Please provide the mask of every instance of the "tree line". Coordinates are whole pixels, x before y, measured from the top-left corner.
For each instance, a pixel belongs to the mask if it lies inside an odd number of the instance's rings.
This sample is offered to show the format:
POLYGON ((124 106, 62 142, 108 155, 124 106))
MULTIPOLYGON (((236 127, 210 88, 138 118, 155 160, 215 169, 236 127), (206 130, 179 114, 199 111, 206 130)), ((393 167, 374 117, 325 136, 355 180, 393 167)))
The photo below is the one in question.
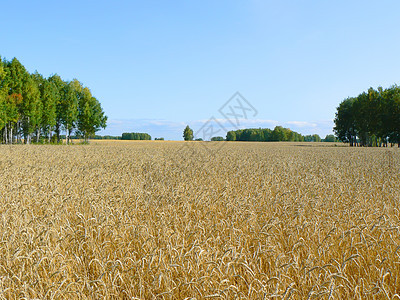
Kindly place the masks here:
POLYGON ((122 133, 121 139, 124 140, 151 140, 151 136, 149 134, 145 133, 139 133, 133 132, 131 133, 122 133))
POLYGON ((277 141, 308 142, 319 142, 323 141, 330 142, 335 142, 335 137, 332 135, 328 135, 323 139, 317 134, 304 136, 301 134, 291 130, 291 129, 280 126, 276 126, 273 130, 266 128, 261 128, 241 129, 233 131, 228 131, 226 137, 226 141, 258 141, 262 142, 277 141))
POLYGON ((382 146, 387 147, 390 142, 392 146, 397 143, 400 148, 400 88, 396 85, 386 89, 380 87, 376 90, 371 88, 355 97, 350 97, 344 100, 339 104, 334 121, 335 125, 334 129, 335 133, 339 140, 350 144, 350 146, 382 146))
POLYGON ((121 140, 121 136, 117 136, 105 135, 103 136, 99 135, 95 135, 95 136, 91 138, 97 140, 121 140))
MULTIPOLYGON (((151 136, 149 134, 145 133, 139 133, 133 132, 131 133, 122 133, 122 136, 116 136, 106 135, 102 136, 100 135, 96 135, 91 139, 104 140, 151 140, 151 136)), ((163 136, 159 138, 155 138, 154 140, 164 140, 163 136)))
POLYGON ((65 81, 56 74, 46 78, 37 72, 30 74, 22 64, 15 58, 10 61, 0 58, 0 131, 2 143, 10 144, 14 143, 49 142, 61 142, 62 133, 64 133, 67 145, 73 132, 87 141, 89 137, 94 136, 95 132, 106 127, 107 118, 99 102, 91 93, 90 89, 84 86, 76 79, 65 81))

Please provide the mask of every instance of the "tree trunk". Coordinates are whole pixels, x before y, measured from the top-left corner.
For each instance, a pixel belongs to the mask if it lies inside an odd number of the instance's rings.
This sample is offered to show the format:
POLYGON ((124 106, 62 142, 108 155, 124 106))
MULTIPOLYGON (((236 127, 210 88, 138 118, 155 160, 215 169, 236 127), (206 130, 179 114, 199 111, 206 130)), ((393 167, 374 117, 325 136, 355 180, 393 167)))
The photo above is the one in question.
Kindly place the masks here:
POLYGON ((39 143, 40 133, 40 129, 37 129, 36 136, 36 143, 39 143))
POLYGON ((4 135, 5 139, 5 143, 8 144, 8 138, 7 125, 5 127, 4 135))
POLYGON ((57 139, 57 143, 61 142, 60 141, 60 126, 58 122, 56 125, 55 131, 57 139))
POLYGON ((12 124, 10 123, 9 138, 9 143, 12 144, 13 143, 13 139, 12 130, 13 132, 12 128, 12 124))
POLYGON ((17 141, 15 142, 19 143, 21 142, 21 138, 19 130, 20 126, 20 121, 18 120, 16 124, 16 128, 17 132, 16 131, 17 137, 17 141))

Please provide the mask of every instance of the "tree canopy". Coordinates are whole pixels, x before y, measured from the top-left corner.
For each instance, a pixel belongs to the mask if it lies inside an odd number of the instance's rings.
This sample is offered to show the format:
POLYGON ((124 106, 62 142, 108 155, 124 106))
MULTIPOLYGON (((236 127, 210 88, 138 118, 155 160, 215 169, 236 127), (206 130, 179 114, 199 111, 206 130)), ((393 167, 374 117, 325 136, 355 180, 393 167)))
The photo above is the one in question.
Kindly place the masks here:
POLYGON ((151 136, 149 134, 145 133, 139 133, 134 132, 130 133, 122 133, 122 135, 121 139, 124 140, 151 140, 151 136))
POLYGON ((46 78, 37 72, 30 74, 20 62, 15 57, 10 61, 0 58, 0 132, 3 143, 30 143, 34 137, 34 142, 48 142, 55 141, 60 142, 61 134, 65 132, 66 143, 69 143, 72 131, 86 140, 95 135, 96 131, 106 127, 107 118, 99 102, 91 93, 90 89, 84 86, 76 79, 69 81, 64 81, 57 74, 46 78))
POLYGON ((274 141, 309 141, 320 142, 321 138, 316 134, 309 136, 304 136, 296 132, 284 127, 280 126, 276 126, 273 130, 266 128, 259 128, 241 129, 233 131, 228 131, 226 137, 226 141, 259 141, 263 142, 274 141))
POLYGON ((187 125, 184 130, 183 133, 183 137, 185 141, 192 141, 194 137, 193 134, 193 130, 187 125))
POLYGON ((376 90, 371 88, 355 97, 350 97, 342 101, 337 108, 337 112, 334 121, 335 125, 334 129, 335 133, 339 140, 350 144, 350 146, 387 146, 388 143, 397 144, 400 148, 400 88, 396 85, 386 89, 380 87, 376 90))
POLYGON ((224 141, 225 139, 221 136, 214 136, 216 137, 212 137, 211 140, 212 141, 224 141))

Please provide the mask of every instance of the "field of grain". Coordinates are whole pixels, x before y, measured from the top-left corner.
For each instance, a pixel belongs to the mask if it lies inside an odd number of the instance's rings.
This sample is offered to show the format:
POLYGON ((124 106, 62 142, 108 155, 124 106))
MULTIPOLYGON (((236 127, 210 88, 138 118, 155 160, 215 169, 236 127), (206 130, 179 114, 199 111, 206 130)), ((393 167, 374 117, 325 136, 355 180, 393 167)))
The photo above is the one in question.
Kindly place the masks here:
POLYGON ((118 141, 69 146, 21 145, 0 145, 0 298, 5 299, 209 299, 399 299, 400 287, 400 149, 335 147, 318 144, 273 143, 127 142, 118 141))

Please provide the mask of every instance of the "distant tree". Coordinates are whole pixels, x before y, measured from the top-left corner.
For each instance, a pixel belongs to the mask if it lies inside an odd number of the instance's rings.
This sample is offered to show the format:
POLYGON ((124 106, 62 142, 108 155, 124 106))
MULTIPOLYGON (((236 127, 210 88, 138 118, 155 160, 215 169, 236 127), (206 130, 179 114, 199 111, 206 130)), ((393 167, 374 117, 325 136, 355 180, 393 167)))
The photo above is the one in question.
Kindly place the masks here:
POLYGON ((93 139, 100 140, 120 140, 121 138, 121 136, 113 136, 107 135, 103 136, 99 135, 94 135, 96 136, 92 137, 93 139))
POLYGON ((272 141, 287 141, 287 136, 285 130, 282 126, 276 126, 273 131, 272 134, 272 141))
POLYGON ((155 138, 155 140, 162 140, 163 142, 164 138, 162 137, 158 138, 155 138))
POLYGON ((321 139, 319 135, 318 134, 314 134, 312 135, 308 135, 304 136, 304 141, 307 142, 321 142, 321 139))
POLYGON ((235 141, 236 139, 236 132, 234 131, 228 131, 226 136, 226 140, 229 141, 235 141))
POLYGON ((213 137, 212 136, 211 141, 224 141, 224 138, 220 136, 215 136, 217 137, 213 137))
POLYGON ((292 131, 291 131, 289 135, 289 141, 301 142, 304 141, 304 137, 300 134, 296 132, 292 131))
POLYGON ((329 134, 328 136, 327 134, 323 141, 324 142, 335 142, 336 140, 334 135, 333 134, 329 134))
POLYGON ((260 129, 262 132, 262 136, 261 141, 265 141, 266 142, 271 140, 272 130, 268 128, 264 128, 266 129, 260 129))
POLYGON ((151 136, 149 134, 145 133, 137 133, 133 132, 131 133, 122 133, 121 139, 124 140, 151 140, 151 136))
POLYGON ((334 122, 335 124, 334 131, 339 140, 346 143, 350 143, 350 146, 354 146, 357 140, 355 116, 354 109, 354 104, 356 100, 355 98, 347 98, 340 103, 337 109, 336 118, 335 116, 334 122))
POLYGON ((262 142, 273 141, 304 141, 304 137, 299 133, 293 131, 287 128, 283 128, 282 126, 276 126, 273 130, 266 128, 259 128, 241 129, 234 131, 228 131, 226 137, 226 141, 258 141, 262 142))
POLYGON ((187 125, 184 130, 183 133, 183 137, 185 141, 192 141, 194 137, 193 134, 193 130, 187 125))
POLYGON ((319 135, 318 134, 314 134, 313 136, 312 134, 313 140, 313 142, 321 142, 321 139, 319 135))

